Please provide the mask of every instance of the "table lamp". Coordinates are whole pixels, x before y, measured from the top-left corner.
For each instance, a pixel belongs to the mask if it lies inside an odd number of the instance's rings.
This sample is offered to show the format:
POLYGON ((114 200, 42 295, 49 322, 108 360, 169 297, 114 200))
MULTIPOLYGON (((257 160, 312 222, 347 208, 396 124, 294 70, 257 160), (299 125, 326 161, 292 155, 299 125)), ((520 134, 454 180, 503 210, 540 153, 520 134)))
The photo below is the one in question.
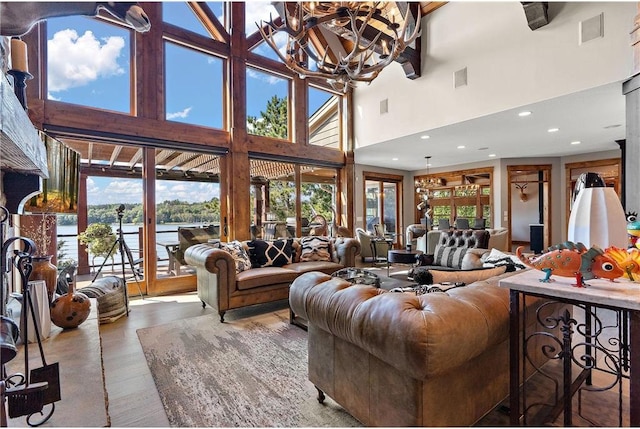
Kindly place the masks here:
POLYGON ((604 182, 598 173, 584 173, 578 178, 574 190, 574 200, 570 215, 567 234, 568 240, 575 243, 582 242, 586 247, 597 246, 603 249, 612 246, 626 249, 628 241, 626 227, 626 216, 618 196, 613 188, 605 186, 604 182))

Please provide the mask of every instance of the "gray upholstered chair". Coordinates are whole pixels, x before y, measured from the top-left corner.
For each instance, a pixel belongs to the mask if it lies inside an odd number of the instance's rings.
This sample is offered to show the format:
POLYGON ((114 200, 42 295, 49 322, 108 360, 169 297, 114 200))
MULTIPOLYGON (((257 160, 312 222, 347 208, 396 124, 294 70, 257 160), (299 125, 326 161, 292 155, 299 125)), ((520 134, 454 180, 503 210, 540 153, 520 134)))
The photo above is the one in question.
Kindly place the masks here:
POLYGON ((486 219, 483 218, 477 219, 478 218, 474 219, 474 224, 472 227, 472 229, 478 230, 487 228, 486 227, 486 219))
POLYGON ((411 245, 413 249, 417 249, 417 239, 420 237, 425 235, 426 231, 425 225, 421 224, 412 224, 407 227, 405 233, 405 245, 411 245))
POLYGON ((470 229, 470 227, 469 220, 465 218, 457 218, 455 221, 455 228, 459 230, 463 230, 470 229))
POLYGON ((439 219, 438 224, 438 230, 446 230, 451 229, 451 225, 450 224, 449 219, 439 219))
POLYGON ((388 252, 393 245, 384 240, 374 241, 376 255, 374 255, 374 248, 372 245, 372 239, 379 239, 384 237, 378 237, 369 233, 360 227, 355 229, 356 238, 361 244, 360 254, 362 262, 366 262, 367 258, 371 259, 375 263, 374 256, 379 258, 383 257, 386 259, 388 252))

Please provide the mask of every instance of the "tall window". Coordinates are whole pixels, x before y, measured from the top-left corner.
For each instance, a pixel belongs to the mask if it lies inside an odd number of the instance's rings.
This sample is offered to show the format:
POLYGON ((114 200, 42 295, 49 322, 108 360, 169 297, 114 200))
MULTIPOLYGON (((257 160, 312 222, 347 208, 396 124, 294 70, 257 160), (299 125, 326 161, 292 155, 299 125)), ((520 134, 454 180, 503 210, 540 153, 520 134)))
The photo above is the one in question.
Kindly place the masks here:
POLYGON ((247 98, 246 102, 247 110, 247 131, 252 134, 282 139, 289 139, 289 80, 261 71, 252 67, 247 67, 247 98))
POLYGON ((131 69, 130 30, 98 19, 76 16, 52 18, 47 20, 47 99, 131 114, 131 69))
POLYGON ((340 149, 341 145, 341 134, 340 107, 341 97, 330 92, 312 87, 309 87, 308 94, 308 103, 309 119, 308 123, 309 131, 309 144, 340 149))
POLYGON ((167 120, 211 127, 220 129, 224 128, 223 121, 223 62, 220 58, 174 44, 169 42, 165 42, 166 92, 166 110, 165 115, 167 120), (185 79, 185 64, 189 64, 189 79, 185 79), (195 86, 193 82, 199 82, 195 86))

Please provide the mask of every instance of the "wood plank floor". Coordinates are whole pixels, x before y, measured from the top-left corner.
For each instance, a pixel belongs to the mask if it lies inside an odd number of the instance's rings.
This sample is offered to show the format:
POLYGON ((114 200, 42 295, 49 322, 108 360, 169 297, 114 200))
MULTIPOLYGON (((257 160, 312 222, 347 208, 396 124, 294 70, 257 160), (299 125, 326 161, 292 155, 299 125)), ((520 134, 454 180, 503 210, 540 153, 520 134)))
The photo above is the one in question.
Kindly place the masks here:
MULTIPOLYGON (((209 307, 203 308, 195 293, 140 299, 137 295, 131 296, 129 316, 122 318, 111 324, 100 325, 102 344, 105 380, 109 403, 108 407, 111 427, 167 427, 169 423, 155 386, 136 333, 136 329, 163 324, 175 320, 214 313, 213 309, 209 307)), ((247 317, 254 314, 286 307, 286 302, 281 302, 228 312, 225 318, 229 320, 247 317)), ((508 416, 497 409, 480 422, 478 426, 508 426, 508 416)), ((615 399, 609 400, 605 398, 598 403, 598 407, 606 410, 616 409, 615 399)), ((380 276, 386 276, 386 265, 374 269, 380 276)), ((578 426, 589 426, 584 420, 576 419, 573 423, 578 426)), ((407 266, 398 266, 392 273, 402 270, 407 270, 407 266)))

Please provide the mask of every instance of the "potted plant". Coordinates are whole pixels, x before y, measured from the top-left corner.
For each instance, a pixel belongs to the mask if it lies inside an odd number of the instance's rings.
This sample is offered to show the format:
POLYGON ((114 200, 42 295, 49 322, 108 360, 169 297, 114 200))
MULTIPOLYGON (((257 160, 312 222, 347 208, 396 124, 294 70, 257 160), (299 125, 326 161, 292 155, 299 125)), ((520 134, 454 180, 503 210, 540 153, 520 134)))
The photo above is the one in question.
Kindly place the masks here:
POLYGON ((92 265, 95 265, 95 257, 111 258, 112 268, 114 263, 113 256, 116 251, 114 244, 116 241, 116 236, 109 224, 103 223, 95 223, 88 226, 86 230, 78 235, 78 238, 81 243, 87 246, 86 251, 92 255, 92 265))

